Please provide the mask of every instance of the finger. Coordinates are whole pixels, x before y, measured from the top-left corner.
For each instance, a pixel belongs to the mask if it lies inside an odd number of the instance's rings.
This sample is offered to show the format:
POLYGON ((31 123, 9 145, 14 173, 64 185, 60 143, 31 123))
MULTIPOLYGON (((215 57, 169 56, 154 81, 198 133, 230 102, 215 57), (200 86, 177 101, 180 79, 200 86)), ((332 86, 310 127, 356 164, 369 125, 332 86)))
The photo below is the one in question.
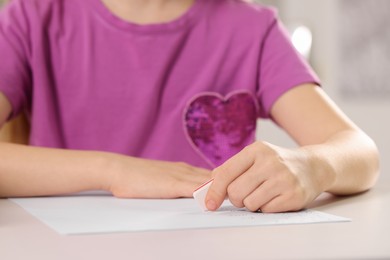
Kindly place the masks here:
POLYGON ((268 203, 281 194, 281 190, 279 185, 278 187, 277 182, 270 180, 264 182, 256 189, 243 200, 243 203, 246 208, 251 211, 257 211, 262 208, 262 206, 268 203))
POLYGON ((201 178, 203 179, 195 178, 197 179, 191 178, 193 179, 182 180, 176 183, 176 186, 171 189, 174 190, 178 193, 177 197, 193 197, 193 195, 194 191, 207 181, 211 179, 209 178, 201 178))
POLYGON ((281 195, 281 196, 276 197, 265 204, 260 208, 262 212, 267 213, 276 213, 285 212, 298 211, 302 209, 303 209, 303 205, 302 205, 296 201, 289 199, 289 197, 285 195, 281 195))
POLYGON ((231 203, 235 206, 239 208, 244 207, 244 199, 247 197, 262 185, 266 180, 266 176, 262 172, 261 166, 255 164, 244 173, 238 177, 228 186, 227 191, 228 197, 231 203))
POLYGON ((224 200, 226 196, 227 192, 227 187, 239 176, 246 171, 252 166, 254 161, 253 156, 248 150, 248 148, 244 148, 241 152, 234 156, 222 165, 214 170, 213 174, 214 180, 206 196, 206 206, 209 210, 213 211, 218 209, 224 200))

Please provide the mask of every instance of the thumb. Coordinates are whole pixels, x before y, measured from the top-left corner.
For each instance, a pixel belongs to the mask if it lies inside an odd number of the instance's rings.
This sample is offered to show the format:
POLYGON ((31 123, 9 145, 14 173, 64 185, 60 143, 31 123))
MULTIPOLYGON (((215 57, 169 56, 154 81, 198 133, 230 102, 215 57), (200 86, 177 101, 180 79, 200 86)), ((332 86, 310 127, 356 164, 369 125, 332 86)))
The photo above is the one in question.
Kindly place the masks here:
POLYGON ((213 170, 212 175, 214 179, 207 193, 205 200, 206 208, 211 211, 215 211, 220 207, 224 200, 227 194, 227 189, 230 184, 239 176, 252 166, 253 162, 253 157, 251 152, 247 149, 243 149, 243 150, 228 160, 223 164, 213 170))
POLYGON ((227 188, 221 180, 217 178, 218 179, 214 179, 207 193, 205 200, 205 204, 208 210, 213 211, 217 210, 220 207, 224 200, 227 194, 227 188))

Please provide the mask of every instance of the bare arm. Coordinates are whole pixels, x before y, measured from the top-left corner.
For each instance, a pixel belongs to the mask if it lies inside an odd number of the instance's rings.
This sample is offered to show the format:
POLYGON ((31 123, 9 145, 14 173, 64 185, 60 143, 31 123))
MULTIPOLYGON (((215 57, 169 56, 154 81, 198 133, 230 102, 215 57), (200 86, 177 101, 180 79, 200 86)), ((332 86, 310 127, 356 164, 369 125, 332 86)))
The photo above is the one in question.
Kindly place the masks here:
POLYGON ((321 88, 310 85, 305 85, 298 88, 281 98, 273 108, 272 114, 277 123, 284 129, 302 146, 300 150, 309 156, 311 161, 315 164, 313 169, 316 170, 313 174, 318 175, 319 181, 323 182, 324 190, 338 194, 351 194, 361 192, 366 190, 373 186, 379 174, 379 157, 377 147, 371 139, 343 114, 333 101, 328 98, 321 88))
POLYGON ((277 212, 303 209, 322 192, 327 191, 337 194, 352 194, 364 191, 373 186, 379 174, 379 161, 378 151, 373 141, 347 118, 324 93, 319 87, 308 84, 292 89, 279 98, 272 109, 271 113, 275 121, 296 140, 300 147, 296 149, 288 149, 280 147, 261 141, 256 142, 246 148, 221 166, 214 170, 214 180, 206 198, 206 204, 210 210, 215 210, 220 206, 226 195, 235 206, 247 208, 254 211, 259 209, 265 212, 277 212))
MULTIPOLYGON (((72 150, 41 148, 0 142, 0 197, 35 196, 64 194, 90 190, 106 190, 112 192, 115 196, 125 197, 160 198, 187 197, 192 196, 192 190, 210 177, 210 172, 206 170, 197 168, 181 163, 172 163, 140 159, 109 153, 93 151, 76 151, 72 150)), ((5 96, 0 92, 0 126, 4 122, 11 112, 11 106, 5 96)))

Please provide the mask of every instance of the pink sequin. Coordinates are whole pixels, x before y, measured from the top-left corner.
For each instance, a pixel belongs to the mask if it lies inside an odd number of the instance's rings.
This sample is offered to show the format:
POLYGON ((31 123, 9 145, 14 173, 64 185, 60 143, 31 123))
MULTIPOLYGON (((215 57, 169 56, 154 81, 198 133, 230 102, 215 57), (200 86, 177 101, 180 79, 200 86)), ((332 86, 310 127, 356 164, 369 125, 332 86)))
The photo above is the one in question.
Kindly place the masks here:
POLYGON ((184 125, 190 140, 194 146, 214 167, 218 166, 250 144, 255 140, 255 134, 257 115, 257 102, 255 98, 252 94, 245 92, 241 92, 231 94, 225 98, 215 93, 210 93, 199 95, 189 104, 184 116, 184 125))

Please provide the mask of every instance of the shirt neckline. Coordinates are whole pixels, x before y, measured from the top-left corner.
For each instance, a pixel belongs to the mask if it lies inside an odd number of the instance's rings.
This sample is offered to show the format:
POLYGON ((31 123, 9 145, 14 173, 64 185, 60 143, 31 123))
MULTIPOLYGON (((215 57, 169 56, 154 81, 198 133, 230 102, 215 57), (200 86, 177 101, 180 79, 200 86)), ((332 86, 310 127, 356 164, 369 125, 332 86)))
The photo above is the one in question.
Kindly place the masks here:
POLYGON ((141 33, 157 33, 173 31, 179 30, 182 28, 184 28, 195 21, 199 14, 201 14, 200 10, 204 7, 202 2, 208 0, 195 0, 192 6, 184 13, 180 16, 171 21, 159 23, 145 24, 139 24, 125 20, 112 13, 104 4, 101 0, 90 0, 96 10, 102 18, 112 25, 118 28, 123 30, 141 33))

